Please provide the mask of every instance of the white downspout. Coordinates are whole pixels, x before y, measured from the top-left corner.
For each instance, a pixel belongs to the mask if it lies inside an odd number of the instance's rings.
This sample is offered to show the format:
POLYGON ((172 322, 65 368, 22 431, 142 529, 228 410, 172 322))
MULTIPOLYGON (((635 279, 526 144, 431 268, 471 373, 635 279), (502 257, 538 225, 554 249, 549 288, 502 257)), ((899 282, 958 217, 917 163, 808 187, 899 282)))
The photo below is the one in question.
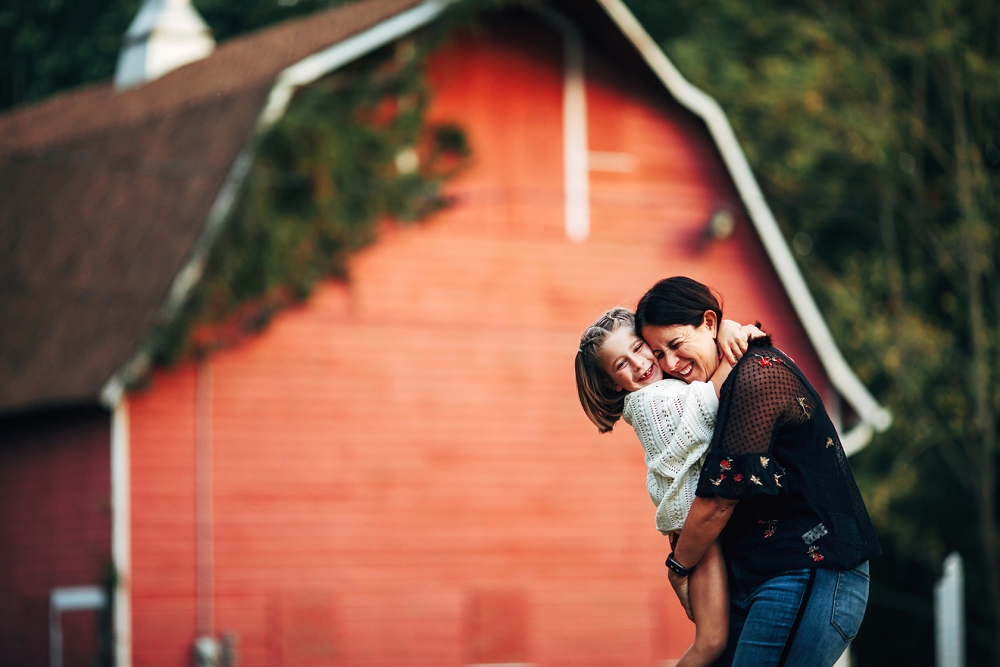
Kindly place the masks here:
POLYGON ((114 590, 113 620, 115 667, 131 667, 132 661, 131 597, 130 474, 129 412, 127 398, 119 393, 114 406, 112 416, 111 449, 112 557, 117 577, 117 583, 114 590))
POLYGON ((562 35, 564 50, 563 122, 564 150, 565 233, 569 239, 575 242, 584 242, 590 235, 588 134, 585 74, 585 54, 582 34, 570 20, 550 7, 541 6, 534 8, 537 14, 562 35))
POLYGON ((197 628, 199 637, 214 638, 214 540, 212 426, 211 422, 212 404, 212 372, 209 360, 203 360, 198 364, 196 374, 195 434, 196 536, 197 628))

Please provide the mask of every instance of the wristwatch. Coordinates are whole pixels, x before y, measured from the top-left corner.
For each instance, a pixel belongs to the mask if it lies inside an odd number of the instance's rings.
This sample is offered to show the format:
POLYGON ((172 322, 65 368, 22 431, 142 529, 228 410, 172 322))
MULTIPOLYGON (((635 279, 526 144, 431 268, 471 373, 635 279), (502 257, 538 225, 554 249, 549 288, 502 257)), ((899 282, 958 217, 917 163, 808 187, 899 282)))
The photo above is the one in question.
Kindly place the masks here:
POLYGON ((674 557, 674 553, 672 551, 665 561, 665 565, 674 572, 683 577, 689 576, 695 567, 687 568, 681 565, 674 557))

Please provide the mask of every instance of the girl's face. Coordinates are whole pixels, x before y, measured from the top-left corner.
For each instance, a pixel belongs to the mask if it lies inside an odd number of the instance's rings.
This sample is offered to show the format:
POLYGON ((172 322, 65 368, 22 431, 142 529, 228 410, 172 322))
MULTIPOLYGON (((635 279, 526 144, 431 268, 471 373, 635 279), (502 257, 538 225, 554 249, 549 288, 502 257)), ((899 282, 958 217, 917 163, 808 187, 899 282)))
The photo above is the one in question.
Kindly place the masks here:
POLYGON ((650 348, 643 339, 638 337, 630 327, 622 327, 607 336, 598 354, 615 390, 631 392, 663 379, 663 375, 650 348))
POLYGON ((645 326, 642 332, 663 372, 668 376, 688 382, 701 381, 708 382, 719 366, 720 360, 716 342, 717 328, 717 318, 714 311, 706 311, 702 324, 697 327, 689 325, 645 326))

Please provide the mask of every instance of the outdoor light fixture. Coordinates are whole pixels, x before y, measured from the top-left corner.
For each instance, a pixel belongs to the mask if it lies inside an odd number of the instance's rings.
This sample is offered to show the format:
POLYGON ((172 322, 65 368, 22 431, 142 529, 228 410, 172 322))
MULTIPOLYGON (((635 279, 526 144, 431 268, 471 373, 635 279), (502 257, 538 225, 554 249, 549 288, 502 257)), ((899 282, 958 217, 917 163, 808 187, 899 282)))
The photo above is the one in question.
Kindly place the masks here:
POLYGON ((712 241, 722 241, 731 237, 735 229, 736 223, 735 216, 729 208, 723 206, 716 209, 704 227, 698 238, 697 247, 698 253, 703 252, 712 241))

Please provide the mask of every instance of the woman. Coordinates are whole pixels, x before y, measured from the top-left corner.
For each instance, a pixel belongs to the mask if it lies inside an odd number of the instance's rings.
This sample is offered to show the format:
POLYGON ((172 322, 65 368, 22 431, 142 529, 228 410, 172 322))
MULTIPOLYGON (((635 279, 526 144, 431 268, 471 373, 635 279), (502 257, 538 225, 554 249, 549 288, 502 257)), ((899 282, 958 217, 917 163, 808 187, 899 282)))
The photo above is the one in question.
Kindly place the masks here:
MULTIPOLYGON (((729 646, 716 665, 832 666, 858 632, 868 597, 868 559, 880 553, 878 541, 833 425, 819 397, 796 365, 765 338, 755 340, 722 387, 715 433, 700 476, 695 499, 681 535, 667 561, 669 580, 689 615, 688 576, 717 538, 721 542, 728 566, 730 601, 729 646)), ((707 381, 719 366, 719 356, 712 327, 705 320, 720 321, 723 315, 718 301, 707 286, 685 277, 662 279, 641 298, 636 310, 636 329, 651 347, 664 373, 687 382, 707 381)))

